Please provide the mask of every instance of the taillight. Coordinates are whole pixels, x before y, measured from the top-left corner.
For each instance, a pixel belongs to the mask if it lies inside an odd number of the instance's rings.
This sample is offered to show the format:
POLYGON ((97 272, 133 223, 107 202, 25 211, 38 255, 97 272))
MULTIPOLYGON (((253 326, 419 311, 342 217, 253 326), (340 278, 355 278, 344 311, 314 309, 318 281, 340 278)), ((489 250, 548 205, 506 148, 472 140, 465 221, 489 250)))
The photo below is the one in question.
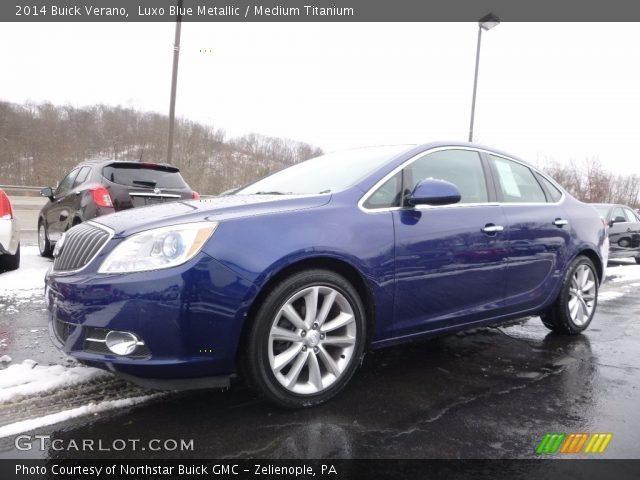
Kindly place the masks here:
POLYGON ((198 192, 194 191, 192 191, 192 199, 198 199, 200 198, 200 194, 198 192))
POLYGON ((9 219, 13 218, 13 212, 11 204, 6 193, 2 190, 0 190, 0 218, 5 219, 9 219))
POLYGON ((603 217, 600 217, 602 223, 604 228, 606 229, 604 230, 607 230, 609 226, 606 221, 603 217))
POLYGON ((95 187, 90 189, 91 194, 93 199, 97 206, 101 207, 105 207, 112 208, 113 204, 112 200, 108 191, 105 187, 99 186, 101 187, 95 187))

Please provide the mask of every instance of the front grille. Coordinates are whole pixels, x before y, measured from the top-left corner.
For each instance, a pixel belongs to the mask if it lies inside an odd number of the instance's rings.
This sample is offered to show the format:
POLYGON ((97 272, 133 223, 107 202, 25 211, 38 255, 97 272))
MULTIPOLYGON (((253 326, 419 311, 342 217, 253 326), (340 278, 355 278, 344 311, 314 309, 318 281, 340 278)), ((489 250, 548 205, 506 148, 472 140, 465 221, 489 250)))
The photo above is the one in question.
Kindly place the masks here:
POLYGON ((53 330, 56 337, 61 343, 65 343, 66 341, 77 326, 77 325, 59 320, 56 316, 53 321, 53 330))
POLYGON ((57 272, 67 272, 81 269, 92 260, 108 240, 110 236, 109 232, 90 223, 83 223, 72 228, 66 232, 61 250, 62 250, 56 257, 53 264, 53 270, 57 272))

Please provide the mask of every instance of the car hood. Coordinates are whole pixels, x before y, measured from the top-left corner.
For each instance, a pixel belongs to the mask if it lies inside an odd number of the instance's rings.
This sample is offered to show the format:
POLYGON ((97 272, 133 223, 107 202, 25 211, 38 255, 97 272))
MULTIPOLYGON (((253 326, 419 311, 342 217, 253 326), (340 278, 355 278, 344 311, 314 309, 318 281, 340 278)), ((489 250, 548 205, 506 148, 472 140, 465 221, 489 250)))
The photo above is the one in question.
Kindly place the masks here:
POLYGON ((195 200, 180 201, 130 209, 93 219, 92 221, 108 227, 114 231, 116 236, 127 236, 137 232, 168 225, 207 220, 216 221, 224 221, 236 218, 251 216, 271 214, 314 208, 324 205, 329 202, 331 194, 324 195, 235 195, 195 200))

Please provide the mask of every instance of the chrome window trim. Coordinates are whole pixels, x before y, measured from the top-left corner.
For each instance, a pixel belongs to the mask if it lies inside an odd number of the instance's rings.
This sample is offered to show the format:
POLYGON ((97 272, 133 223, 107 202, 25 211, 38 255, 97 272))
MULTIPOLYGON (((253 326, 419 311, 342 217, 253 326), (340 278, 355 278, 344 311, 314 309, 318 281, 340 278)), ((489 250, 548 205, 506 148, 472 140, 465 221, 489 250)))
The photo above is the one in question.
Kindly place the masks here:
POLYGON ((93 262, 115 235, 115 231, 108 227, 93 221, 87 221, 86 223, 98 228, 108 233, 108 236, 105 242, 87 262, 85 265, 80 268, 75 270, 63 271, 56 271, 53 267, 53 263, 52 266, 51 273, 56 275, 63 276, 74 274, 82 271, 85 269, 93 262))
POLYGON ((533 173, 538 173, 546 179, 562 193, 561 198, 556 202, 492 202, 455 204, 438 206, 424 205, 420 205, 413 207, 413 209, 422 210, 450 208, 490 206, 534 206, 539 205, 556 206, 563 202, 566 196, 563 188, 545 174, 522 161, 485 149, 473 147, 451 145, 432 148, 419 153, 407 160, 387 174, 365 193, 359 200, 357 205, 359 209, 365 213, 372 213, 396 211, 406 209, 406 207, 395 207, 367 208, 363 205, 375 192, 379 188, 388 180, 393 176, 414 162, 426 155, 440 151, 447 150, 463 150, 476 152, 480 155, 482 153, 499 157, 515 162, 527 168, 532 169, 533 173))

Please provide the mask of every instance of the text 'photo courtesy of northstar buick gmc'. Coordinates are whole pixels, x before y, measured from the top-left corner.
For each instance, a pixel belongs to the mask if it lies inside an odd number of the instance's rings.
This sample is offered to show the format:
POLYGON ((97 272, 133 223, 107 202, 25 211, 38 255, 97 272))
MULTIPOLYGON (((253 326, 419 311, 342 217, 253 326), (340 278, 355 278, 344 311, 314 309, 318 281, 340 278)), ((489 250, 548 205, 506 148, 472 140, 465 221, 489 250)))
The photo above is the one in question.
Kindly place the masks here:
POLYGON ((176 389, 226 386, 233 375, 240 375, 261 394, 282 407, 306 407, 325 402, 348 385, 367 350, 448 332, 500 323, 538 314, 546 327, 559 334, 579 334, 592 323, 608 256, 606 227, 594 208, 573 198, 552 179, 525 162, 501 152, 472 144, 443 142, 420 145, 381 146, 328 154, 291 166, 223 197, 179 201, 99 216, 67 231, 57 245, 45 290, 52 339, 60 349, 81 362, 104 369, 149 387, 176 389))

